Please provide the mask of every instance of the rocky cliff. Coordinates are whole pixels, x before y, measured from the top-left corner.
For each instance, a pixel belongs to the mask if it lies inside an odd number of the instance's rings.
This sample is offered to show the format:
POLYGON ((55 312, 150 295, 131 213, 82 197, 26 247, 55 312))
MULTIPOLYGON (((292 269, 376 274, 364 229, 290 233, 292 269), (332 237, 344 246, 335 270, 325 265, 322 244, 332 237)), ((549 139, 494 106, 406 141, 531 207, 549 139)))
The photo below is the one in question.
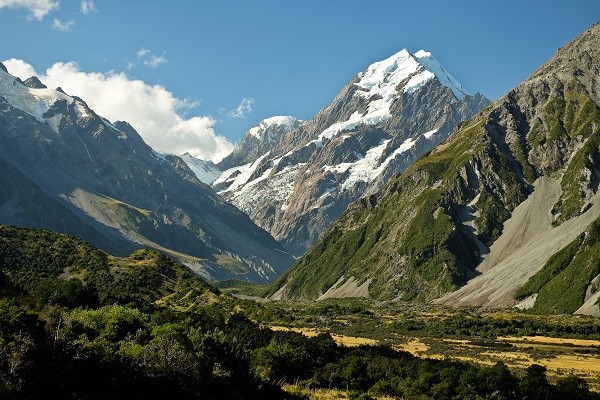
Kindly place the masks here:
POLYGON ((254 224, 245 214, 223 200, 197 178, 180 157, 161 155, 150 148, 130 125, 124 122, 111 123, 91 110, 83 100, 59 90, 48 89, 35 77, 23 82, 12 76, 2 66, 0 76, 0 222, 30 227, 45 228, 76 235, 118 255, 123 255, 138 247, 148 247, 160 250, 186 263, 204 276, 212 279, 236 277, 257 282, 267 282, 277 276, 291 264, 292 258, 268 233, 254 224))
POLYGON ((386 185, 382 190, 355 203, 296 265, 286 273, 269 292, 277 298, 321 298, 359 295, 390 300, 432 300, 451 305, 510 306, 531 307, 548 312, 597 312, 599 261, 597 232, 600 214, 598 191, 600 172, 600 80, 600 25, 596 24, 560 50, 528 79, 461 127, 447 140, 386 185))
POLYGON ((302 122, 289 117, 275 117, 264 121, 248 132, 234 152, 218 166, 225 171, 213 183, 213 187, 225 198, 247 213, 260 226, 268 231, 295 255, 302 255, 346 209, 349 204, 365 194, 379 189, 395 174, 404 170, 421 155, 443 141, 460 122, 471 117, 489 103, 481 94, 470 95, 428 52, 422 51, 412 54, 403 50, 385 60, 374 63, 353 78, 329 105, 308 122, 302 122))

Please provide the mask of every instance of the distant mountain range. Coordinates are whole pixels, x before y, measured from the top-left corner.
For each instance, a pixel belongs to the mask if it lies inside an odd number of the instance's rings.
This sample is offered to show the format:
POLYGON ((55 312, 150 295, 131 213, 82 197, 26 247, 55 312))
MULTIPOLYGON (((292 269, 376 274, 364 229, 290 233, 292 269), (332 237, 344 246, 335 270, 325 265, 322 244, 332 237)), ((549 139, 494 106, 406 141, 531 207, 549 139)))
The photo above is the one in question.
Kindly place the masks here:
POLYGON ((201 180, 212 185, 221 196, 247 213, 260 226, 268 231, 296 256, 302 255, 346 209, 350 203, 367 194, 376 192, 395 174, 404 170, 420 156, 445 140, 460 122, 473 116, 490 102, 480 94, 470 95, 428 52, 420 51, 414 54, 403 50, 385 60, 374 63, 358 74, 343 88, 330 105, 323 109, 311 121, 301 121, 289 116, 272 117, 251 128, 232 153, 217 165, 204 162, 188 157, 184 159, 201 180))
MULTIPOLYGON (((517 307, 552 313, 583 313, 599 315, 600 277, 600 43, 600 27, 597 23, 559 51, 525 81, 461 126, 448 139, 387 183, 381 191, 356 201, 315 245, 269 290, 272 298, 319 299, 334 297, 362 296, 383 300, 430 300, 454 306, 517 307)), ((419 132, 436 128, 421 126, 419 132)))
POLYGON ((110 122, 97 114, 80 98, 66 94, 60 89, 48 89, 35 77, 23 81, 11 75, 0 63, 0 223, 49 229, 78 236, 115 255, 125 255, 140 247, 150 247, 161 251, 183 262, 202 276, 213 279, 237 278, 257 282, 270 282, 292 264, 293 258, 266 232, 254 224, 248 216, 220 198, 212 189, 201 182, 180 157, 161 155, 150 148, 130 125, 124 122, 110 122))

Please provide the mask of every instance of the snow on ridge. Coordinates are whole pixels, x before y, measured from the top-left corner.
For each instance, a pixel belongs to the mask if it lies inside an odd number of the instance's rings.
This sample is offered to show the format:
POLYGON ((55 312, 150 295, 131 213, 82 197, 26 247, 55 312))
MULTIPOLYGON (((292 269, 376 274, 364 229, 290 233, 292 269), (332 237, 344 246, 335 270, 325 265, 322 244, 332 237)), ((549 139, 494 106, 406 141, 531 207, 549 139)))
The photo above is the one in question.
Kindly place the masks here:
MULTIPOLYGON (((83 118, 92 118, 93 116, 89 109, 82 100, 67 95, 60 91, 47 88, 31 88, 18 82, 16 77, 0 69, 0 93, 12 107, 16 108, 30 115, 42 123, 47 123, 54 132, 58 134, 60 119, 56 116, 46 119, 44 115, 57 101, 64 100, 70 105, 74 103, 78 117, 83 118)), ((120 131, 104 118, 100 117, 106 126, 118 132, 120 131)))
POLYGON ((437 133, 438 129, 434 129, 427 132, 423 133, 423 135, 426 139, 430 139, 431 137, 437 133))
POLYGON ((249 129, 248 134, 249 134, 259 139, 262 138, 260 134, 261 130, 265 130, 272 126, 278 126, 285 127, 286 131, 290 131, 295 128, 295 124, 301 121, 294 117, 290 116, 273 116, 263 120, 257 125, 249 129))
POLYGON ((42 117, 51 107, 57 101, 64 100, 71 104, 75 99, 58 91, 51 89, 40 89, 30 88, 16 81, 15 77, 1 70, 0 71, 0 93, 12 107, 19 109, 35 118, 39 121, 44 123, 47 121, 42 117))
POLYGON ((208 185, 212 184, 217 178, 221 176, 222 172, 216 168, 211 168, 211 164, 210 164, 205 161, 192 156, 188 152, 180 156, 195 175, 200 181, 208 185))
POLYGON ((431 53, 421 50, 412 55, 404 49, 385 60, 373 63, 364 71, 358 74, 358 82, 353 84, 359 88, 354 94, 369 100, 367 111, 363 114, 356 111, 345 121, 336 122, 321 132, 317 139, 310 142, 320 146, 324 139, 329 139, 343 131, 353 129, 360 125, 376 125, 384 122, 391 117, 390 108, 392 103, 397 96, 397 87, 403 81, 408 80, 403 89, 404 93, 414 93, 432 79, 437 78, 441 84, 451 89, 456 98, 460 100, 466 95, 470 95, 457 80, 448 73, 433 57, 431 53))
POLYGON ((216 179, 213 183, 215 185, 222 183, 231 181, 231 184, 226 188, 220 191, 219 194, 221 194, 234 191, 240 187, 246 185, 249 179, 252 175, 260 163, 270 152, 268 152, 261 156, 252 163, 244 164, 244 165, 231 168, 223 172, 220 177, 216 179), (235 176, 232 180, 231 177, 235 172, 238 172, 237 176, 235 176))
MULTIPOLYGON (((349 175, 341 186, 341 190, 347 190, 360 182, 364 182, 369 183, 375 180, 396 157, 414 147, 417 141, 417 138, 408 138, 384 160, 381 162, 381 157, 391 141, 390 139, 385 139, 381 141, 379 145, 368 150, 364 156, 359 155, 358 160, 353 162, 342 163, 332 166, 326 165, 322 168, 326 172, 333 172, 339 174, 343 174, 349 171, 349 175)), ((436 129, 420 135, 429 138, 438 131, 436 129)))
POLYGON ((384 151, 392 139, 381 140, 380 145, 373 147, 366 152, 365 156, 354 163, 350 168, 350 174, 346 180, 342 185, 342 190, 346 190, 357 184, 359 182, 370 182, 376 178, 380 173, 376 167, 384 151))
POLYGON ((462 100, 465 95, 471 95, 453 76, 449 74, 441 64, 435 59, 431 53, 424 50, 420 50, 413 55, 423 67, 428 71, 434 74, 438 79, 442 85, 450 88, 453 92, 457 99, 462 100))

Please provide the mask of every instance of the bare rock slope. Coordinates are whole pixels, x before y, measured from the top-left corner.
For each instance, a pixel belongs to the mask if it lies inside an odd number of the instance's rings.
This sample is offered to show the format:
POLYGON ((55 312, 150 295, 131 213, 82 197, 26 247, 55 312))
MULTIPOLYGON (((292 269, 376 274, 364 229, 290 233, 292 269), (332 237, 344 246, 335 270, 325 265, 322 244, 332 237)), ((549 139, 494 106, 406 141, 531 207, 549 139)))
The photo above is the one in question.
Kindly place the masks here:
POLYGON ((350 282, 357 287, 367 284, 367 295, 379 299, 432 300, 451 305, 475 305, 491 307, 521 306, 552 313, 597 312, 600 268, 600 201, 598 193, 600 176, 600 24, 596 24, 561 49, 528 79, 458 129, 447 140, 386 185, 382 190, 353 204, 313 248, 269 290, 282 298, 317 298, 350 282))
POLYGON ((348 205, 366 193, 378 190, 395 174, 404 170, 420 156, 444 140, 458 124, 479 112, 488 102, 481 94, 470 95, 428 52, 422 51, 412 54, 403 50, 385 60, 374 63, 353 78, 327 107, 322 110, 310 121, 299 121, 291 117, 275 117, 267 119, 249 131, 234 152, 217 166, 225 172, 211 184, 221 195, 247 213, 260 226, 268 231, 295 255, 302 255, 346 209, 348 205))
POLYGON ((180 157, 160 155, 149 147, 129 124, 122 122, 111 123, 91 110, 83 100, 59 90, 48 89, 35 77, 22 82, 13 76, 0 64, 0 223, 39 228, 45 228, 76 235, 113 254, 124 255, 139 247, 150 247, 171 255, 205 277, 212 279, 238 278, 262 283, 271 281, 290 265, 294 259, 268 233, 254 224, 247 215, 223 200, 209 187, 202 183, 180 157))

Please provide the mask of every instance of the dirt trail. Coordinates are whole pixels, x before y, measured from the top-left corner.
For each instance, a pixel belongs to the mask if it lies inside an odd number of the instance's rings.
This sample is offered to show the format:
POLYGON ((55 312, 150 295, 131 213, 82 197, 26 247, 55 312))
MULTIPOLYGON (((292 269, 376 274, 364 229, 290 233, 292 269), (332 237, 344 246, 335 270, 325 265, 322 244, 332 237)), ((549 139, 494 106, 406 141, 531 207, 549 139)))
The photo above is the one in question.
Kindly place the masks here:
POLYGON ((552 255, 566 246, 588 227, 600 214, 600 196, 596 195, 593 199, 593 206, 583 214, 564 223, 557 227, 552 227, 551 223, 552 219, 551 210, 561 194, 560 182, 546 177, 540 177, 534 184, 535 188, 533 193, 513 211, 511 218, 505 222, 503 233, 490 248, 490 252, 477 269, 482 274, 473 279, 460 289, 435 301, 439 303, 458 306, 459 305, 494 307, 510 307, 515 305, 514 294, 517 289, 528 281, 528 279, 540 270, 552 255))

